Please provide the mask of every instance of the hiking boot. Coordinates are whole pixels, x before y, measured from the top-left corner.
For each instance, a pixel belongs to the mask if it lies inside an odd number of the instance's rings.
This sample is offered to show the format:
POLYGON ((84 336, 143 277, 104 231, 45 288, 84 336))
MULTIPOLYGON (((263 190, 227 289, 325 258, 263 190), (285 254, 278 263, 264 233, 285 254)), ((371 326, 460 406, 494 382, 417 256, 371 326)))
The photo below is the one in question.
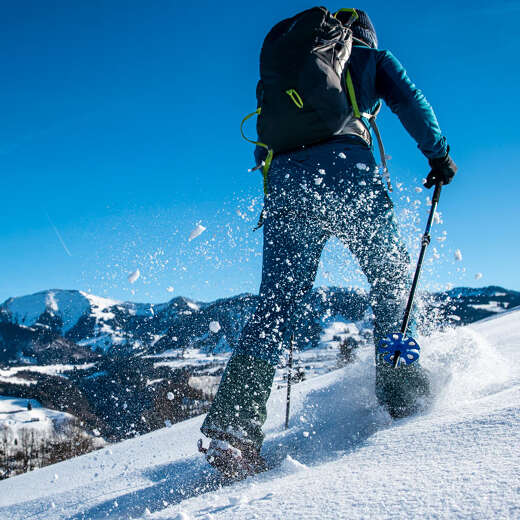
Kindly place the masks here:
MULTIPOLYGON (((208 463, 217 469, 224 477, 232 479, 242 479, 254 475, 267 469, 267 465, 265 461, 255 449, 244 445, 239 448, 226 441, 214 439, 211 440, 208 448, 204 448, 201 438, 198 442, 198 451, 204 454, 208 463)), ((240 441, 234 444, 240 446, 240 441)))
POLYGON ((233 355, 228 363, 215 398, 201 428, 201 432, 209 438, 229 442, 239 448, 238 443, 259 453, 264 437, 262 430, 267 414, 266 405, 270 394, 275 372, 275 367, 263 360, 246 355, 233 355))
POLYGON ((386 407, 388 411, 393 418, 404 418, 420 411, 426 407, 428 403, 430 395, 430 378, 428 372, 416 362, 410 365, 402 365, 395 369, 379 357, 376 363, 376 395, 380 404, 386 407))

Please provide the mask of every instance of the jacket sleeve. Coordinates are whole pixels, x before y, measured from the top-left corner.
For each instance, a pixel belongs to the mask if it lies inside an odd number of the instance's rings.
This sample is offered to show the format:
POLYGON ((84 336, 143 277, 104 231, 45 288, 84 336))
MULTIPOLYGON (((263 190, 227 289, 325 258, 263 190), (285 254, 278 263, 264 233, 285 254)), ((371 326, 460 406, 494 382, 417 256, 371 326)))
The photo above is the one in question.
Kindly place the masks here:
POLYGON ((447 154, 447 139, 443 136, 433 109, 423 94, 410 79, 401 63, 388 51, 382 51, 377 64, 376 73, 376 90, 378 94, 398 117, 407 131, 417 143, 419 148, 428 159, 443 157, 447 154))

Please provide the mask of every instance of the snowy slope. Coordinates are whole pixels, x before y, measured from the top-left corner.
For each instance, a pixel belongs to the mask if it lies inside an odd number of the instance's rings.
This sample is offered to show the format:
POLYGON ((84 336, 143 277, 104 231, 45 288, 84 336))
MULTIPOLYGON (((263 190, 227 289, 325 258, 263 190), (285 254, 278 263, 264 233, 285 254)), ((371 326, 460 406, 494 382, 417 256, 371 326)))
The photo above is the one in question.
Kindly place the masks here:
POLYGON ((72 419, 71 415, 64 412, 49 409, 42 407, 40 403, 33 399, 25 399, 0 396, 0 426, 6 429, 9 435, 18 436, 22 428, 41 433, 49 432, 54 426, 68 419, 72 419), (27 409, 27 402, 31 402, 32 410, 27 409))
POLYGON ((196 418, 85 456, 0 482, 0 518, 14 519, 139 519, 144 518, 179 519, 328 518, 520 518, 520 309, 465 327, 443 333, 423 342, 423 362, 433 372, 437 398, 427 414, 394 422, 376 403, 372 388, 374 376, 370 352, 366 349, 354 365, 295 385, 290 431, 283 432, 284 391, 274 391, 269 404, 270 413, 264 453, 271 463, 282 462, 274 470, 228 487, 197 455, 195 444, 202 418, 196 418))
POLYGON ((70 329, 76 324, 79 319, 89 308, 89 301, 85 294, 77 291, 55 290, 49 290, 21 297, 8 299, 3 305, 11 315, 15 322, 24 325, 29 326, 33 325, 37 322, 41 315, 47 312, 60 318, 63 324, 62 329, 65 334, 70 329))

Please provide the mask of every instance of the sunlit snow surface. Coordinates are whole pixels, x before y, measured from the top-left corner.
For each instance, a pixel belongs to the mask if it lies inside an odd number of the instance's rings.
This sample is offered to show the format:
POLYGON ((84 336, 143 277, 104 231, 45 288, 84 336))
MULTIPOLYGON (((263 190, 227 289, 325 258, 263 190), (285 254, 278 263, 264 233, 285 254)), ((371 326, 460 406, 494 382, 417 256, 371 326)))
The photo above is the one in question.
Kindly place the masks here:
POLYGON ((45 433, 53 429, 53 426, 62 422, 67 419, 72 419, 71 415, 66 413, 48 409, 41 406, 39 402, 33 399, 26 399, 0 396, 0 423, 3 429, 7 432, 9 437, 16 437, 22 430, 26 430, 45 433), (28 410, 27 406, 30 401, 32 409, 28 410))
MULTIPOLYGON (((6 369, 0 369, 0 382, 5 382, 13 384, 31 384, 36 382, 29 379, 20 378, 16 378, 16 374, 23 372, 31 372, 53 376, 57 376, 73 370, 85 370, 93 367, 95 363, 86 363, 78 365, 63 364, 47 365, 32 365, 4 368, 6 369)), ((0 426, 2 422, 0 419, 0 426)))
POLYGON ((264 454, 275 469, 233 485, 225 484, 195 451, 202 416, 84 456, 0 482, 0 518, 19 519, 229 519, 268 519, 465 518, 520 518, 520 412, 520 310, 514 310, 472 325, 440 333, 432 338, 421 338, 424 365, 432 371, 436 399, 428 413, 394 422, 376 402, 373 390, 374 371, 370 349, 363 351, 354 365, 294 385, 290 429, 284 432, 285 390, 274 390, 270 400, 264 454))

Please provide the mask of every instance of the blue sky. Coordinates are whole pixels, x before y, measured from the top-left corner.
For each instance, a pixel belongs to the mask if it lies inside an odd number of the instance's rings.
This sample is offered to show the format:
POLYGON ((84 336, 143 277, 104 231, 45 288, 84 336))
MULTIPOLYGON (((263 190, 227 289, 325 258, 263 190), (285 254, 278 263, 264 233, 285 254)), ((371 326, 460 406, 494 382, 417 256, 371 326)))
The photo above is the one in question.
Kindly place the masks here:
MULTIPOLYGON (((260 4, 241 2, 199 2, 193 5, 168 1, 140 2, 34 1, 2 2, 0 22, 0 62, 2 66, 0 145, 0 275, 0 300, 49 288, 77 288, 113 298, 160 302, 179 294, 206 301, 259 288, 262 234, 252 233, 262 192, 259 174, 247 173, 252 163, 252 148, 239 137, 239 124, 243 116, 254 109, 259 50, 267 30, 279 20, 315 4, 308 2, 266 0, 260 4), (189 232, 201 221, 208 231, 189 243, 189 232), (134 285, 128 284, 127 275, 138 267, 143 275, 134 285)), ((444 191, 441 203, 443 222, 435 231, 445 242, 433 241, 438 256, 425 272, 424 287, 439 288, 447 284, 476 286, 495 284, 520 290, 518 224, 520 189, 518 158, 519 145, 518 62, 520 1, 490 3, 439 2, 417 6, 416 2, 393 3, 374 1, 356 5, 370 13, 378 32, 381 48, 391 49, 432 103, 460 170, 453 184, 444 191), (463 262, 454 261, 455 249, 462 251, 463 262)), ((407 190, 393 195, 406 239, 414 252, 426 212, 426 192, 414 192, 428 171, 427 163, 395 116, 385 109, 380 116, 381 131, 389 154, 392 178, 407 190)), ((316 284, 365 285, 348 253, 333 240, 327 248, 316 284)))

